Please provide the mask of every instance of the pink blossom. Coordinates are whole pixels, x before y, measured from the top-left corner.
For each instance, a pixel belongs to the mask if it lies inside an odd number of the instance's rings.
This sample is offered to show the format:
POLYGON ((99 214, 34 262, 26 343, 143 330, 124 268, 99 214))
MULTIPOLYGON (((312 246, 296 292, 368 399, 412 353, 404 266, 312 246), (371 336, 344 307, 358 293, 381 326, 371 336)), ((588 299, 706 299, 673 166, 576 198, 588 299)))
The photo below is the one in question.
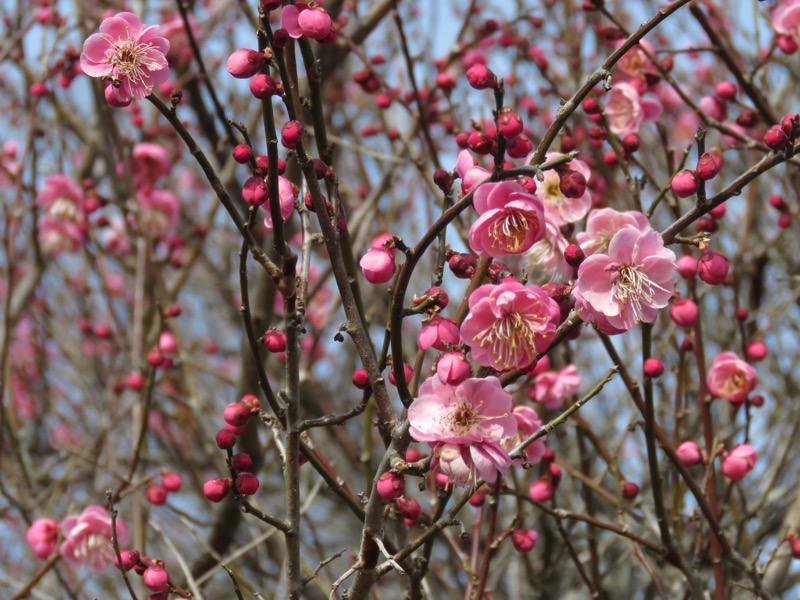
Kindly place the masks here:
MULTIPOLYGON (((581 220, 588 212, 591 206, 591 196, 588 190, 576 198, 571 198, 564 195, 561 190, 560 176, 555 170, 551 169, 544 172, 544 180, 537 183, 536 197, 542 202, 546 217, 559 227, 563 225, 581 220)), ((591 172, 587 164, 577 159, 572 159, 568 164, 570 169, 581 174, 588 184, 591 177, 591 172)), ((548 162, 563 156, 559 153, 550 153, 545 156, 548 162)))
POLYGON ((458 485, 474 482, 479 476, 489 481, 495 481, 498 471, 504 474, 511 461, 507 453, 500 444, 501 439, 517 434, 517 422, 512 413, 513 404, 510 394, 505 391, 497 378, 471 378, 456 386, 445 385, 436 377, 430 377, 424 381, 420 387, 418 396, 408 409, 409 431, 414 440, 429 442, 434 446, 434 468, 437 467, 458 485))
POLYGON ((84 199, 82 191, 77 186, 70 177, 64 174, 57 174, 47 176, 36 197, 36 203, 46 214, 54 218, 76 222, 83 218, 83 205, 84 199))
POLYGON ((529 391, 529 397, 536 402, 542 403, 547 410, 553 410, 559 408, 563 403, 565 399, 577 393, 581 382, 581 377, 574 365, 569 365, 559 371, 547 371, 535 376, 533 386, 529 391))
POLYGON ((42 250, 46 255, 55 256, 64 253, 73 253, 78 251, 85 241, 86 227, 85 221, 75 222, 57 219, 49 215, 44 215, 39 221, 38 239, 42 250))
POLYGON ((360 260, 359 264, 365 277, 370 283, 377 284, 387 283, 394 275, 396 268, 394 256, 393 252, 384 248, 370 248, 364 256, 360 260))
MULTIPOLYGON (((638 44, 625 53, 617 64, 622 72, 629 76, 641 80, 645 80, 654 77, 660 77, 658 70, 653 63, 642 50, 643 47, 651 56, 655 56, 655 48, 648 42, 642 39, 638 44)), ((621 40, 620 45, 624 44, 621 40)))
POLYGON ((758 457, 757 451, 751 446, 746 444, 741 444, 736 446, 729 452, 725 454, 720 467, 723 474, 734 482, 740 480, 753 469, 758 457))
POLYGON ((436 373, 442 383, 456 386, 461 383, 471 375, 471 367, 469 362, 461 352, 446 352, 438 360, 436 366, 436 373))
POLYGON ((133 98, 144 98, 150 94, 154 86, 164 82, 169 78, 169 70, 166 55, 170 47, 170 42, 159 35, 159 28, 155 26, 144 26, 136 15, 128 12, 122 12, 104 20, 99 27, 100 33, 91 35, 84 44, 83 51, 80 57, 80 64, 84 73, 91 77, 110 77, 112 81, 109 103, 119 105, 129 104, 133 98))
POLYGON ((473 359, 479 364, 500 370, 523 369, 533 364, 537 354, 547 349, 554 335, 560 319, 560 308, 538 285, 525 286, 509 277, 498 285, 484 285, 475 290, 469 298, 469 313, 461 327, 461 340, 470 346, 473 359))
POLYGON ((298 38, 305 36, 320 41, 325 39, 330 35, 332 28, 332 21, 330 15, 321 7, 311 7, 299 9, 294 5, 286 5, 281 12, 281 27, 287 31, 292 38, 298 38))
POLYGON ((241 79, 247 79, 259 72, 265 60, 264 53, 249 49, 238 49, 231 54, 226 63, 226 68, 233 77, 241 79))
POLYGON ((486 169, 476 165, 475 161, 467 150, 461 150, 458 154, 456 166, 456 171, 462 181, 462 192, 465 194, 469 193, 474 187, 486 179, 490 176, 490 172, 486 169))
MULTIPOLYGON (((531 436, 542 426, 542 422, 535 410, 526 406, 516 406, 513 411, 514 416, 517 422, 517 434, 508 437, 503 440, 502 445, 509 453, 531 436)), ((531 464, 536 464, 541 461, 545 451, 546 436, 542 436, 527 446, 524 450, 526 454, 527 462, 531 464)), ((513 462, 521 464, 519 459, 513 462)))
POLYGON ((59 530, 58 522, 51 518, 39 518, 31 524, 26 533, 26 540, 37 558, 44 560, 48 558, 53 552, 57 546, 59 530))
POLYGON ((757 373, 754 367, 740 358, 733 352, 727 351, 719 354, 715 357, 707 374, 707 385, 710 393, 714 396, 724 398, 735 404, 739 404, 745 401, 748 395, 756 386, 758 379, 757 373))
MULTIPOLYGON (((112 543, 112 535, 111 516, 105 508, 95 505, 90 505, 79 515, 70 515, 61 522, 61 527, 64 540, 60 549, 60 554, 67 559, 76 563, 85 564, 95 571, 102 571, 111 563, 114 556, 114 551, 112 543)), ((125 544, 128 536, 127 525, 120 519, 116 520, 117 537, 120 544, 125 544)))
POLYGON ((581 248, 587 256, 598 253, 607 253, 610 241, 617 232, 627 226, 632 226, 642 231, 646 231, 651 228, 647 216, 639 211, 631 211, 619 212, 611 208, 592 209, 588 214, 585 231, 577 233, 576 239, 581 248))
POLYGON ((180 200, 172 191, 156 189, 143 190, 136 196, 139 203, 139 226, 141 231, 153 239, 162 240, 166 238, 176 231, 178 224, 180 209, 180 200))
POLYGON ((699 448, 695 442, 689 440, 682 443, 676 448, 676 454, 681 462, 688 467, 694 466, 702 462, 703 458, 699 448))
POLYGON ((432 347, 438 350, 442 351, 446 350, 448 345, 452 346, 458 344, 459 338, 459 333, 458 324, 454 321, 434 314, 423 326, 418 336, 418 346, 420 350, 426 350, 432 347))
MULTIPOLYGON (((278 191, 280 211, 281 216, 285 220, 291 216, 295 207, 295 191, 291 181, 282 176, 278 176, 278 191)), ((268 229, 273 229, 273 222, 270 210, 267 210, 264 220, 264 226, 268 229)), ((266 179, 264 184, 268 186, 266 179)), ((264 207, 269 208, 268 205, 264 207)))
POLYGON ((659 310, 667 305, 674 289, 673 278, 676 270, 675 255, 671 250, 665 247, 661 235, 652 229, 644 231, 628 226, 616 233, 610 242, 608 254, 595 254, 586 258, 579 268, 574 294, 579 315, 586 321, 593 322, 600 328, 605 328, 609 333, 629 330, 639 322, 653 323, 659 310))
POLYGON ((170 169, 170 163, 167 149, 158 144, 142 142, 134 145, 131 156, 132 158, 132 170, 134 182, 137 187, 150 187, 160 178, 168 174, 170 169))
POLYGON ((570 242, 564 237, 559 226, 545 216, 545 236, 531 247, 525 255, 527 267, 541 272, 543 276, 549 279, 567 280, 572 278, 575 269, 566 262, 565 254, 570 242))
POLYGON ((527 193, 521 185, 513 181, 505 181, 494 183, 487 183, 478 188, 474 195, 473 206, 480 216, 472 225, 469 232, 469 243, 478 256, 500 258, 507 255, 523 253, 544 236, 544 216, 542 204, 534 195, 527 193))
POLYGON ((620 83, 615 85, 608 95, 605 110, 609 123, 609 127, 612 133, 621 137, 638 132, 644 121, 657 119, 662 114, 662 107, 658 101, 642 99, 635 87, 628 83, 620 83))

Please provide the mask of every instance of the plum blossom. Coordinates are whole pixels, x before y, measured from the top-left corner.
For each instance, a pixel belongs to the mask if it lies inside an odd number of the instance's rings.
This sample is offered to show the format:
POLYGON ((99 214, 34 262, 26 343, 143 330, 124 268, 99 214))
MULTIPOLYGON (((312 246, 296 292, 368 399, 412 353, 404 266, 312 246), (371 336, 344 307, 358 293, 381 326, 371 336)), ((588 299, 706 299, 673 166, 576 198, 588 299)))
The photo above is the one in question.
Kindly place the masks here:
POLYGON ((443 351, 446 350, 448 345, 452 346, 458 344, 459 338, 459 333, 458 324, 453 320, 436 315, 433 315, 423 326, 418 336, 417 344, 420 350, 426 350, 432 347, 437 350, 443 351))
POLYGON ((758 379, 757 373, 754 367, 737 356, 734 352, 727 351, 719 354, 715 357, 707 374, 707 385, 710 393, 714 396, 724 398, 735 404, 740 404, 745 401, 748 395, 756 386, 758 379))
MULTIPOLYGON (((295 190, 291 181, 279 175, 278 180, 278 192, 280 211, 281 216, 285 220, 289 218, 294 210, 295 206, 295 190)), ((268 229, 273 229, 273 223, 271 211, 267 210, 264 220, 264 226, 268 229)), ((265 185, 268 185, 266 178, 265 185)))
POLYGON ((465 194, 469 193, 474 187, 489 177, 491 173, 486 169, 476 165, 475 161, 467 150, 461 150, 458 154, 456 165, 456 171, 462 182, 462 192, 465 194))
POLYGON ((720 468, 723 474, 731 480, 736 481, 741 479, 754 468, 756 462, 758 457, 757 451, 751 446, 746 444, 741 444, 736 446, 729 452, 724 455, 720 468))
POLYGON ((513 404, 510 394, 504 390, 497 377, 469 378, 456 387, 444 384, 434 375, 425 380, 420 387, 418 396, 408 409, 409 433, 415 440, 429 442, 433 447, 434 460, 432 466, 437 467, 457 485, 473 484, 480 476, 490 483, 496 480, 498 471, 504 475, 512 460, 501 445, 501 440, 517 433, 517 421, 512 412, 513 404))
POLYGON ((104 20, 99 27, 100 33, 91 35, 84 44, 80 59, 81 68, 87 76, 101 78, 110 78, 112 82, 106 92, 106 98, 113 106, 125 106, 131 102, 133 98, 144 98, 150 94, 154 86, 166 81, 170 75, 166 54, 169 50, 170 42, 165 38, 159 36, 159 28, 155 26, 144 26, 136 15, 129 12, 121 12, 104 20))
POLYGON ((132 161, 132 171, 134 183, 138 187, 150 187, 159 179, 169 173, 170 167, 169 155, 166 148, 158 144, 142 142, 134 145, 131 155, 132 161))
POLYGON ((180 200, 174 193, 168 190, 154 189, 143 189, 137 196, 139 207, 139 226, 142 232, 154 239, 162 240, 174 233, 178 225, 180 209, 180 200))
POLYGON ((638 211, 619 212, 611 208, 604 208, 600 209, 594 209, 588 214, 585 231, 576 234, 576 239, 581 248, 587 256, 598 253, 607 253, 610 241, 618 231, 627 226, 632 226, 642 231, 647 231, 650 227, 649 221, 646 215, 638 211))
POLYGON ((500 370, 525 369, 534 363, 537 353, 546 350, 555 334, 560 318, 560 310, 556 302, 536 285, 525 286, 510 277, 498 285, 484 285, 475 290, 469 298, 469 313, 461 327, 461 340, 470 346, 473 359, 479 364, 500 370))
POLYGON ((786 0, 776 7, 772 15, 772 24, 778 34, 792 38, 796 45, 800 45, 800 0, 786 0))
MULTIPOLYGON (((651 56, 655 56, 655 48, 648 42, 641 39, 639 43, 624 54, 617 64, 621 71, 630 77, 640 80, 645 80, 656 77, 661 77, 657 68, 644 52, 643 49, 647 51, 651 56)), ((624 43, 622 40, 619 45, 624 43)))
POLYGON ((523 253, 544 236, 544 214, 542 204, 535 196, 526 192, 521 185, 513 181, 505 181, 494 183, 487 183, 478 188, 474 195, 473 206, 480 216, 470 228, 469 237, 470 246, 479 256, 501 258, 507 255, 523 253))
MULTIPOLYGON (((561 190, 561 179, 556 170, 551 169, 544 172, 544 180, 537 183, 536 197, 542 202, 546 217, 558 227, 570 223, 577 222, 587 214, 591 206, 591 196, 588 190, 576 198, 571 198, 564 195, 561 190)), ((577 159, 572 159, 569 163, 569 168, 583 176, 587 184, 591 177, 591 172, 587 164, 577 159)), ((547 163, 563 156, 561 153, 548 153, 545 158, 547 163)))
MULTIPOLYGON (((112 543, 112 535, 111 516, 105 508, 97 505, 88 505, 80 515, 70 515, 61 522, 61 528, 64 539, 60 549, 60 555, 72 562, 88 565, 93 571, 102 571, 111 563, 114 556, 114 549, 112 543)), ((117 537, 120 544, 126 544, 128 535, 127 525, 120 519, 116 520, 117 537)))
POLYGON ((674 288, 673 278, 676 271, 675 254, 664 245, 661 235, 652 229, 645 231, 629 226, 616 233, 609 244, 608 254, 595 254, 586 258, 579 268, 577 281, 573 293, 576 299, 576 307, 582 319, 594 323, 602 331, 610 334, 628 330, 640 322, 653 323, 660 309, 668 305, 674 288))
MULTIPOLYGON (((515 448, 538 430, 542 426, 542 422, 535 410, 526 406, 516 406, 513 411, 514 416, 517 422, 517 434, 509 437, 503 440, 502 445, 509 453, 515 448)), ((528 463, 533 464, 540 462, 545 451, 546 436, 542 436, 527 446, 524 450, 528 463)), ((513 464, 521 464, 523 460, 517 459, 513 464)))
POLYGON ((292 38, 298 38, 305 36, 318 41, 324 41, 333 33, 331 16, 322 8, 317 6, 313 7, 305 7, 305 5, 300 9, 295 5, 290 4, 284 7, 281 13, 281 27, 287 31, 292 38))
POLYGON ((76 252, 84 242, 88 226, 84 209, 84 199, 82 191, 75 185, 69 177, 63 174, 55 174, 47 177, 36 198, 36 203, 43 210, 40 217, 38 235, 40 245, 45 253, 54 256, 66 252, 76 252))
POLYGON ((547 217, 545 217, 545 236, 531 247, 525 255, 527 268, 535 269, 543 274, 548 278, 565 280, 571 278, 575 270, 567 263, 564 254, 570 243, 561 232, 560 227, 547 217))
POLYGON ((581 382, 580 375, 574 365, 569 365, 559 371, 548 370, 535 376, 533 385, 528 392, 530 398, 536 402, 543 404, 547 410, 553 410, 559 408, 563 403, 565 399, 577 393, 581 382))
POLYGON ((655 100, 647 100, 642 98, 636 88, 628 83, 619 83, 608 93, 605 111, 607 116, 611 132, 621 137, 638 132, 645 120, 655 120, 662 114, 661 104, 655 100))

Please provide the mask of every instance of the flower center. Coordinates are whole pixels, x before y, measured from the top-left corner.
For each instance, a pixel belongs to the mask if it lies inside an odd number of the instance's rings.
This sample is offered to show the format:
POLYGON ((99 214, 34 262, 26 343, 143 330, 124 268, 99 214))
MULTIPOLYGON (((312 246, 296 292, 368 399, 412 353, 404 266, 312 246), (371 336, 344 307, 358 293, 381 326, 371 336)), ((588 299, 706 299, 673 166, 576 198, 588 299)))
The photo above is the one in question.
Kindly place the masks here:
POLYGON ((630 308, 637 321, 641 321, 643 315, 642 310, 644 306, 655 306, 655 292, 658 290, 666 292, 667 290, 650 280, 648 276, 640 271, 636 265, 611 265, 607 268, 611 270, 616 268, 618 272, 617 280, 614 284, 612 293, 614 298, 621 304, 630 308))
POLYGON ((476 335, 474 339, 478 342, 480 347, 490 346, 495 362, 495 366, 500 366, 506 370, 519 363, 519 354, 535 354, 535 339, 537 335, 541 336, 538 324, 546 321, 546 316, 535 314, 522 314, 514 312, 508 312, 500 319, 493 321, 491 325, 476 335))
POLYGON ((480 420, 473 406, 467 403, 458 403, 450 415, 451 424, 456 428, 463 432, 467 431, 480 420))
POLYGON ((503 217, 494 221, 489 231, 492 242, 492 248, 499 248, 508 253, 518 253, 524 244, 529 230, 529 221, 526 215, 517 211, 511 211, 503 217))
POLYGON ((126 78, 135 84, 140 84, 144 82, 147 77, 147 70, 157 69, 161 66, 152 64, 147 59, 147 53, 152 48, 152 43, 142 44, 136 44, 135 40, 129 39, 121 43, 114 44, 114 52, 111 58, 111 63, 115 69, 115 75, 126 78))

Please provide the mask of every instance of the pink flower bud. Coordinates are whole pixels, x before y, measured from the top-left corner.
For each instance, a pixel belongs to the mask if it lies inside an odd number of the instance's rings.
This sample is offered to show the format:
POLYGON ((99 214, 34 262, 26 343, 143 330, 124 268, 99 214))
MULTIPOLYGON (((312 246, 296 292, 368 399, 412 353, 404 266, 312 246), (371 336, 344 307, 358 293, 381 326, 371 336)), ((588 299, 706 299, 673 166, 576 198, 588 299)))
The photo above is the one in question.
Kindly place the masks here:
POLYGON ((146 497, 148 501, 155 506, 160 506, 166 503, 168 493, 164 486, 159 484, 150 484, 146 491, 146 497))
POLYGON ((680 198, 686 198, 696 193, 698 188, 698 178, 695 171, 686 169, 679 172, 674 175, 671 181, 670 186, 673 192, 680 198))
POLYGON ((399 514, 403 517, 405 523, 409 526, 414 524, 420 516, 422 511, 420 504, 415 499, 406 497, 401 497, 395 500, 395 504, 399 514))
POLYGON ((445 290, 438 286, 434 286, 425 291, 421 297, 412 301, 412 305, 416 306, 421 303, 430 299, 433 299, 433 308, 440 310, 445 309, 449 302, 449 296, 445 290))
POLYGON ((177 341, 173 333, 168 331, 161 332, 159 339, 159 347, 162 352, 166 354, 174 354, 177 350, 177 341))
MULTIPOLYGON (((136 550, 124 549, 120 551, 120 556, 122 560, 122 567, 126 572, 130 570, 140 562, 140 553, 136 550)), ((116 556, 114 556, 114 565, 118 568, 120 568, 120 563, 116 556)))
POLYGON ((699 309, 695 302, 690 299, 684 298, 677 298, 673 303, 669 311, 670 316, 675 323, 681 327, 691 327, 695 325, 699 316, 699 309))
POLYGON ((222 429, 216 434, 215 439, 217 446, 221 449, 225 450, 233 448, 236 442, 236 435, 232 432, 226 429, 222 429))
POLYGON ((788 206, 784 199, 780 196, 774 194, 769 197, 769 202, 771 206, 781 212, 784 212, 788 210, 788 206))
POLYGON ((470 505, 476 507, 480 507, 484 505, 486 497, 488 490, 485 486, 478 489, 470 496, 469 501, 470 505))
POLYGON ((777 45, 783 54, 787 55, 791 55, 795 53, 798 49, 798 44, 794 37, 785 34, 781 34, 776 36, 775 40, 777 45))
POLYGON ((583 110, 588 114, 598 114, 601 110, 600 104, 597 99, 592 97, 588 97, 583 101, 582 106, 583 110))
POLYGON ((794 559, 800 559, 800 539, 792 536, 788 539, 790 546, 790 550, 791 554, 794 559))
POLYGON ((292 149, 296 148, 297 144, 301 142, 304 132, 304 125, 299 121, 293 120, 286 123, 283 127, 281 133, 281 144, 288 149, 292 149))
POLYGON ((382 248, 371 248, 362 258, 359 264, 365 277, 370 283, 377 284, 381 284, 386 283, 391 280, 395 272, 396 267, 393 254, 389 250, 382 248))
POLYGON ((269 352, 274 353, 284 352, 286 349, 286 333, 274 328, 269 328, 263 337, 264 343, 269 352))
POLYGON ((238 471, 247 471, 251 470, 252 464, 252 459, 249 454, 243 453, 239 453, 233 455, 230 460, 230 466, 234 469, 238 471))
POLYGON ((170 304, 164 308, 163 313, 163 318, 173 318, 179 316, 182 312, 182 307, 178 304, 170 304))
POLYGON ((266 74, 257 74, 249 81, 249 87, 252 94, 256 99, 266 100, 279 93, 279 84, 270 76, 266 74))
MULTIPOLYGON (((403 368, 404 377, 407 384, 410 381, 413 375, 413 367, 407 363, 404 363, 403 368)), ((396 385, 396 380, 394 374, 394 369, 392 368, 389 372, 388 379, 392 385, 396 385)))
POLYGON ((700 179, 706 181, 714 178, 719 173, 719 164, 715 158, 711 153, 706 152, 698 158, 697 167, 697 174, 700 179))
POLYGON ((245 164, 249 162, 253 157, 253 153, 252 149, 249 145, 245 144, 238 144, 234 149, 232 153, 234 160, 240 164, 245 164))
POLYGON ((253 495, 258 490, 259 482, 257 478, 254 474, 247 472, 239 472, 236 478, 235 487, 238 492, 244 495, 253 495))
POLYGON ((181 489, 182 485, 182 477, 179 473, 175 472, 167 472, 162 475, 162 486, 169 492, 177 492, 181 489))
POLYGON ((143 583, 150 591, 157 592, 161 592, 168 586, 169 580, 169 575, 161 562, 162 561, 157 561, 144 571, 143 578, 143 583))
POLYGON ((244 182, 242 189, 242 197, 250 206, 260 206, 267 200, 268 196, 267 184, 264 178, 259 176, 251 176, 244 182))
POLYGON ((703 459, 699 448, 695 442, 691 441, 685 441, 676 448, 676 453, 680 461, 687 467, 691 467, 701 463, 703 459))
POLYGON ((418 336, 418 346, 420 350, 426 350, 432 347, 437 350, 446 351, 448 346, 453 346, 458 344, 460 337, 458 324, 453 320, 441 317, 437 315, 433 315, 433 317, 424 324, 418 336))
POLYGON ((621 146, 623 150, 626 155, 631 155, 639 149, 640 145, 640 139, 636 133, 630 133, 622 138, 621 142, 621 146))
POLYGON ((309 8, 300 12, 297 18, 297 22, 303 35, 312 39, 319 41, 323 40, 330 35, 332 27, 332 21, 330 15, 322 7, 309 8))
POLYGON ((529 495, 533 501, 541 503, 549 501, 554 496, 554 488, 549 478, 543 478, 534 482, 529 489, 529 495))
POLYGON ((685 279, 693 279, 697 274, 698 259, 695 257, 689 254, 680 256, 677 261, 677 270, 681 277, 685 279))
POLYGON ((437 74, 435 81, 437 87, 447 94, 453 90, 456 86, 456 82, 452 75, 447 72, 441 72, 437 74))
POLYGON ((49 518, 38 518, 31 524, 26 533, 26 540, 31 549, 36 557, 41 560, 47 559, 55 550, 57 545, 59 533, 59 525, 56 520, 49 518))
POLYGON ((398 499, 403 495, 405 487, 405 480, 401 475, 390 472, 385 472, 380 477, 376 485, 377 492, 384 501, 392 501, 398 499))
POLYGON ((622 486, 622 496, 627 500, 631 500, 635 499, 638 495, 640 489, 638 485, 634 483, 629 481, 625 481, 622 486))
POLYGON ((710 250, 705 250, 701 255, 698 261, 698 275, 702 281, 710 285, 718 285, 723 284, 728 275, 729 267, 729 261, 724 254, 710 250))
POLYGON ((657 358, 651 357, 644 362, 643 367, 643 371, 644 375, 652 379, 660 377, 664 372, 664 366, 662 361, 657 358))
POLYGON ((764 142, 767 147, 776 152, 780 151, 787 147, 790 141, 788 136, 780 125, 774 125, 768 129, 764 136, 764 142))
POLYGON ((797 132, 795 123, 797 122, 798 116, 797 114, 790 114, 785 116, 781 121, 780 125, 783 130, 790 139, 796 137, 797 132))
POLYGON ((512 543, 516 551, 520 553, 527 553, 533 550, 536 544, 538 538, 538 534, 535 530, 529 529, 515 529, 511 534, 512 543))
POLYGON ((467 70, 466 75, 469 84, 475 89, 479 90, 497 87, 497 80, 496 76, 489 68, 482 64, 474 64, 467 70))
POLYGON ((227 405, 223 411, 223 418, 225 422, 235 427, 240 427, 246 424, 251 414, 251 410, 246 406, 240 402, 234 402, 227 405))
POLYGON ((724 81, 717 84, 715 88, 715 92, 718 98, 724 101, 730 101, 734 100, 737 94, 737 89, 736 85, 730 82, 724 81))
POLYGON ((749 359, 756 362, 764 360, 768 354, 768 346, 761 340, 753 340, 746 346, 746 354, 749 359))
POLYGON ((447 352, 441 356, 437 362, 436 371, 439 380, 446 385, 457 386, 469 377, 471 373, 470 363, 461 352, 447 352))
POLYGON ((228 71, 233 77, 243 79, 249 78, 255 75, 259 71, 265 60, 264 54, 250 49, 239 49, 232 53, 227 62, 226 67, 228 71))
POLYGON ((587 185, 586 179, 584 175, 578 171, 570 169, 565 169, 559 172, 559 187, 562 194, 568 198, 580 198, 585 194, 587 185))
POLYGON ((354 373, 352 377, 352 381, 353 385, 359 389, 364 390, 370 387, 369 377, 367 371, 364 369, 357 369, 354 373))
POLYGON ((704 96, 698 104, 699 109, 714 120, 719 121, 724 121, 727 117, 727 111, 724 103, 719 98, 712 96, 704 96))
POLYGON ((246 394, 241 397, 240 401, 243 405, 249 409, 251 413, 257 413, 261 408, 261 403, 259 399, 255 396, 251 394, 246 394))
POLYGON ((745 444, 740 444, 733 448, 730 452, 725 454, 720 467, 723 474, 730 479, 734 481, 740 480, 749 472, 754 468, 758 456, 756 451, 752 446, 745 444))
POLYGON ((497 129, 500 134, 507 138, 513 138, 521 134, 523 130, 523 122, 520 116, 513 111, 510 107, 502 107, 498 113, 497 120, 497 129))

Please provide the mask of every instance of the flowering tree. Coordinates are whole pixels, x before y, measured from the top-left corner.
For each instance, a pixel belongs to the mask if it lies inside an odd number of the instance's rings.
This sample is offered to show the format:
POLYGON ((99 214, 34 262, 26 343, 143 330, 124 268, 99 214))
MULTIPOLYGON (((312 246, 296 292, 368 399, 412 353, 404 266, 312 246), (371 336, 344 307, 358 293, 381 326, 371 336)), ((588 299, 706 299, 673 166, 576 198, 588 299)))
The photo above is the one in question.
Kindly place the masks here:
POLYGON ((7 34, 0 46, 5 134, 0 159, 3 205, 0 353, 0 585, 4 597, 291 598, 468 598, 769 597, 797 593, 800 551, 800 488, 796 480, 798 288, 798 158, 800 123, 794 104, 800 36, 800 2, 545 0, 404 3, 397 0, 87 3, 38 2, 1 4, 7 34))

